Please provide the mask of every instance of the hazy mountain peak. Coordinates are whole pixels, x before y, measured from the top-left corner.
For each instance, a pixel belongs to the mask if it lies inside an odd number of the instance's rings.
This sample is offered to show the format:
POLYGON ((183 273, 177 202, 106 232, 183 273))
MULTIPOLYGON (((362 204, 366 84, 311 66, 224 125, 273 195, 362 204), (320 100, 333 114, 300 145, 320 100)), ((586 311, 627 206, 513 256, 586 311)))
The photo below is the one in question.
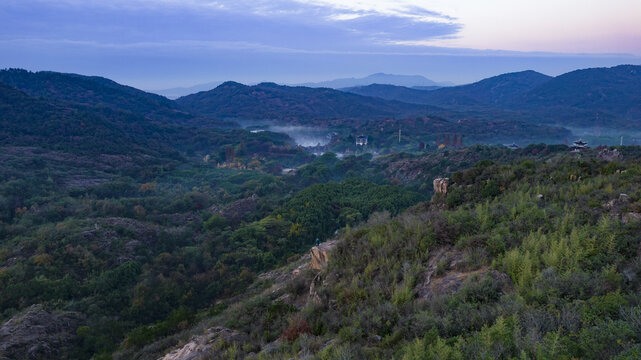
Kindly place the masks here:
POLYGON ((380 84, 403 86, 409 87, 416 86, 448 86, 452 84, 448 83, 438 83, 421 75, 408 75, 388 74, 380 72, 379 73, 375 73, 362 78, 343 78, 313 83, 308 83, 300 84, 301 86, 314 87, 324 87, 336 89, 370 85, 375 83, 380 84))
POLYGON ((521 79, 525 81, 543 81, 551 79, 553 77, 531 70, 522 71, 506 73, 487 78, 482 80, 476 83, 480 83, 486 81, 501 80, 505 79, 510 80, 519 80, 521 79))
POLYGON ((241 83, 233 81, 226 81, 216 87, 214 88, 216 89, 220 89, 239 88, 243 88, 248 86, 241 83))
POLYGON ((211 90, 215 88, 223 83, 222 81, 213 81, 211 82, 184 87, 177 87, 164 89, 154 90, 150 90, 150 92, 164 96, 170 99, 174 99, 191 94, 203 91, 207 91, 211 90))
POLYGON ((282 86, 274 82, 262 82, 257 85, 257 86, 262 87, 279 87, 282 86))

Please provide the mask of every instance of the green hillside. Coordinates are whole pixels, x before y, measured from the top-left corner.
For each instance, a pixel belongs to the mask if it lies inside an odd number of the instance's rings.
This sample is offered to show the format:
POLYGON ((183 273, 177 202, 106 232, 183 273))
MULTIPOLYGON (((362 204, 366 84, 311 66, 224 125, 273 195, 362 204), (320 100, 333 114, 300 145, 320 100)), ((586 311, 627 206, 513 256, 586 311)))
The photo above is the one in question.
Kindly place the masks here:
MULTIPOLYGON (((498 76, 469 87, 443 89, 445 108, 391 101, 332 90, 264 84, 249 86, 228 82, 213 90, 170 101, 104 79, 68 74, 6 70, 0 73, 11 84, 0 83, 0 359, 511 359, 641 359, 641 147, 601 147, 576 151, 558 143, 573 135, 567 129, 548 124, 621 126, 636 131, 636 67, 624 66, 611 69, 589 69, 552 78, 532 72, 498 76), (307 148, 294 144, 294 137, 328 140, 329 144, 307 148), (248 129, 229 128, 236 121, 255 120, 248 129), (475 144, 519 142, 522 148, 475 144), (355 135, 368 136, 366 147, 355 144, 355 135)), ((374 85, 368 89, 405 96, 408 90, 374 85)))
MULTIPOLYGON (((254 86, 248 86, 232 82, 227 82, 214 89, 180 98, 175 101, 186 111, 222 119, 232 119, 241 122, 249 120, 264 120, 278 124, 318 127, 336 131, 340 134, 344 143, 354 143, 349 137, 364 133, 371 135, 373 146, 382 150, 395 146, 394 136, 401 126, 413 148, 418 148, 419 142, 432 142, 445 134, 463 134, 470 142, 495 143, 520 141, 524 143, 547 141, 559 143, 570 134, 566 129, 530 123, 521 120, 518 114, 495 111, 480 113, 472 111, 446 110, 432 106, 385 100, 375 97, 363 96, 331 89, 281 86, 271 83, 264 83, 254 86)), ((345 151, 342 146, 330 148, 334 151, 345 151)), ((424 93, 424 91, 407 89, 412 92, 424 93)))
POLYGON ((160 127, 137 115, 108 108, 93 108, 70 104, 52 102, 32 97, 10 86, 0 83, 0 146, 33 146, 82 154, 146 154, 163 157, 176 157, 177 153, 166 145, 163 137, 159 135, 160 127))
POLYGON ((191 340, 213 339, 205 353, 211 358, 289 359, 304 356, 317 359, 357 358, 396 359, 635 359, 641 355, 639 232, 641 228, 641 196, 635 184, 641 181, 638 148, 622 148, 623 157, 611 163, 600 159, 615 152, 546 155, 546 161, 532 159, 501 164, 485 159, 467 170, 454 173, 449 190, 396 216, 381 211, 360 226, 345 228, 337 237, 326 268, 321 271, 310 270, 308 256, 286 268, 264 275, 245 295, 215 305, 198 326, 148 347, 123 351, 117 358, 152 359, 165 352, 164 347, 180 348, 191 340))
POLYGON ((176 107, 172 101, 161 96, 149 93, 127 86, 119 84, 106 78, 95 76, 87 76, 46 71, 32 72, 20 69, 6 69, 0 71, 0 82, 15 87, 32 96, 84 104, 106 106, 146 114, 164 110, 170 110, 176 107))
POLYGON ((248 86, 233 82, 226 82, 212 90, 190 95, 177 99, 176 103, 186 110, 194 113, 212 115, 222 118, 234 118, 243 120, 254 119, 262 119, 285 120, 302 123, 313 124, 315 120, 323 120, 323 124, 330 120, 340 120, 344 123, 351 120, 374 119, 382 119, 388 117, 400 117, 406 115, 419 115, 429 111, 430 107, 389 101, 346 93, 332 89, 324 88, 291 87, 278 85, 271 83, 263 83, 253 86, 248 86))
POLYGON ((411 103, 430 105, 461 112, 471 111, 482 117, 494 115, 500 118, 510 118, 540 124, 558 124, 576 127, 588 127, 623 128, 632 130, 639 126, 641 115, 641 65, 621 65, 609 68, 595 68, 572 71, 555 77, 551 77, 532 71, 503 74, 466 85, 447 87, 429 91, 419 90, 387 85, 372 85, 344 90, 358 94, 411 103))
POLYGON ((427 104, 448 107, 498 106, 511 104, 515 99, 519 99, 528 92, 549 81, 552 77, 533 71, 524 71, 513 73, 503 74, 485 79, 471 84, 441 88, 432 90, 420 90, 400 86, 373 84, 366 86, 343 89, 345 91, 367 96, 371 96, 417 104, 427 104))
POLYGON ((527 106, 531 108, 558 107, 569 107, 592 111, 618 115, 627 120, 637 123, 641 117, 641 66, 627 65, 623 65, 611 68, 599 68, 578 70, 558 76, 527 93, 526 97, 521 100, 527 106))

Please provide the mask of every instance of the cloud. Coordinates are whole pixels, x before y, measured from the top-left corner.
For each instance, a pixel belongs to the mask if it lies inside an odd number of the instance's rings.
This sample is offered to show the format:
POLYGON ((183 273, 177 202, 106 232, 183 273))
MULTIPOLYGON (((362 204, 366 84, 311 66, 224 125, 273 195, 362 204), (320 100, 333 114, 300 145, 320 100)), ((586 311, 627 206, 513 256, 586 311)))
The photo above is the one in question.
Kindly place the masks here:
POLYGON ((369 47, 389 46, 396 41, 435 39, 455 35, 461 27, 451 18, 425 8, 412 5, 390 6, 390 3, 375 6, 355 3, 345 4, 330 1, 282 0, 239 0, 233 1, 185 0, 9 0, 5 12, 15 20, 7 19, 5 26, 0 25, 4 38, 24 38, 49 36, 53 38, 114 42, 118 40, 141 42, 163 38, 168 40, 225 41, 256 43, 274 47, 311 51, 364 50, 369 47))
MULTIPOLYGON (((475 0, 458 0, 469 2, 462 14, 448 0, 413 0, 67 0, 1 0, 0 13, 0 67, 21 67, 33 70, 50 70, 102 75, 134 85, 157 88, 189 85, 207 80, 235 80, 249 82, 268 80, 297 83, 324 80, 336 77, 363 76, 377 72, 421 74, 439 81, 465 82, 507 71, 518 71, 530 68, 551 74, 586 66, 608 66, 623 62, 637 62, 628 58, 614 58, 592 55, 589 59, 579 56, 512 51, 474 50, 464 32, 484 34, 471 25, 475 15, 483 23, 493 8, 475 0), (450 41, 462 45, 447 47, 450 41)), ((519 33, 509 33, 521 43, 519 33)), ((520 22, 521 18, 513 16, 511 21, 520 22)), ((484 39, 501 38, 477 35, 484 39)), ((515 49, 487 46, 491 49, 515 49)), ((639 37, 629 37, 630 44, 639 37)), ((495 17, 504 16, 501 11, 495 17)))

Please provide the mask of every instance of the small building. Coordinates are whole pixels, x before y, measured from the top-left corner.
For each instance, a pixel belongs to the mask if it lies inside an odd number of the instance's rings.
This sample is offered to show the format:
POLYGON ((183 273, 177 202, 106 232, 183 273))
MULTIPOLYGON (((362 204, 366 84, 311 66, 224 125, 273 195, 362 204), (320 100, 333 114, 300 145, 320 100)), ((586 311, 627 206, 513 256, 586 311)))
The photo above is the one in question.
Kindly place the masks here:
POLYGON ((283 168, 281 172, 282 175, 292 176, 297 174, 297 169, 295 168, 283 168))
POLYGON ((355 145, 356 144, 358 146, 364 146, 368 144, 368 137, 365 135, 360 135, 356 137, 355 145))
POLYGON ((570 147, 571 150, 574 151, 580 151, 588 148, 587 143, 581 139, 578 140, 573 142, 573 143, 570 147))
POLYGON ((508 149, 513 150, 519 149, 520 148, 517 144, 513 143, 511 144, 504 145, 508 148, 508 149))

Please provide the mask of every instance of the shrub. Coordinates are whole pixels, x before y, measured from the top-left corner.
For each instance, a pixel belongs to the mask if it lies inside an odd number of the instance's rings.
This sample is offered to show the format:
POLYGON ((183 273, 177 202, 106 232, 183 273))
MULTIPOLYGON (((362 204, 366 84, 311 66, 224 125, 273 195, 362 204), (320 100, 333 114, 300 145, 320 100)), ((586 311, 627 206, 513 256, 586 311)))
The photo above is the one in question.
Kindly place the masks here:
POLYGON ((227 220, 223 217, 219 215, 215 214, 210 217, 205 222, 203 225, 207 230, 211 231, 222 230, 227 224, 227 220))
POLYGON ((618 292, 613 292, 603 296, 593 297, 589 299, 587 305, 584 309, 583 316, 583 322, 592 325, 601 320, 606 319, 614 319, 618 318, 619 313, 622 307, 628 303, 623 296, 618 292))
POLYGON ((300 335, 305 334, 311 334, 311 329, 306 319, 300 314, 296 314, 290 318, 288 326, 284 329, 280 337, 283 341, 291 342, 297 339, 300 335))

